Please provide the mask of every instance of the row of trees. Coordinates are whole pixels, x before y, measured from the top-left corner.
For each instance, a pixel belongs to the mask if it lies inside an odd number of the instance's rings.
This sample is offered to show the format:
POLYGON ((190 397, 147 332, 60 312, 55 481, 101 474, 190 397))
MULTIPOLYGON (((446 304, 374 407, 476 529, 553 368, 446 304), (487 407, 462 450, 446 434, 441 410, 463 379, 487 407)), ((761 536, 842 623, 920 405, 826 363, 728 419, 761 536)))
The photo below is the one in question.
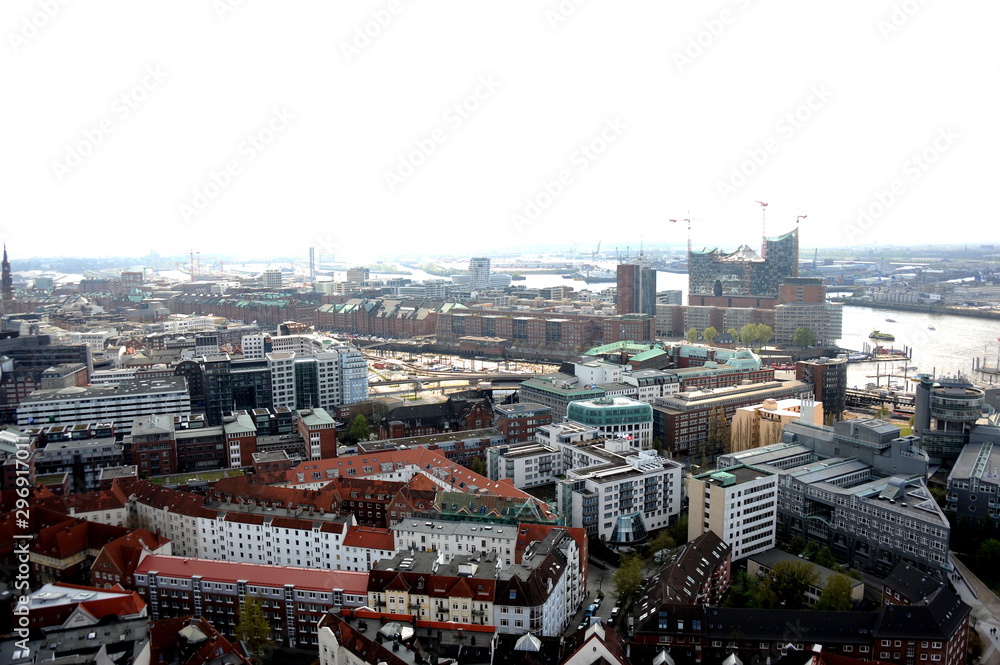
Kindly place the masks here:
MULTIPOLYGON (((731 328, 726 331, 737 343, 758 348, 764 346, 774 338, 774 333, 771 327, 765 324, 751 323, 742 327, 738 332, 736 328, 731 328)), ((811 328, 805 327, 799 327, 793 333, 791 344, 800 347, 806 347, 815 345, 817 340, 815 332, 811 328)), ((700 338, 710 344, 718 337, 719 333, 715 327, 709 326, 700 332, 693 327, 687 331, 686 338, 689 343, 693 343, 700 338)))
MULTIPOLYGON (((819 573, 811 562, 805 561, 778 561, 762 579, 742 569, 735 574, 729 592, 724 599, 722 605, 728 607, 800 610, 808 607, 806 595, 810 588, 816 586, 819 580, 819 573)), ((849 577, 838 573, 830 576, 813 608, 819 610, 847 611, 853 608, 851 593, 852 583, 849 577)))
MULTIPOLYGON (((737 343, 758 348, 764 346, 774 338, 773 328, 765 324, 751 323, 742 327, 738 332, 736 328, 731 328, 726 331, 737 343)), ((688 342, 693 343, 700 338, 710 344, 718 337, 719 331, 713 326, 709 326, 700 332, 694 326, 687 331, 686 336, 688 342)), ((815 335, 812 340, 815 342, 815 335)))

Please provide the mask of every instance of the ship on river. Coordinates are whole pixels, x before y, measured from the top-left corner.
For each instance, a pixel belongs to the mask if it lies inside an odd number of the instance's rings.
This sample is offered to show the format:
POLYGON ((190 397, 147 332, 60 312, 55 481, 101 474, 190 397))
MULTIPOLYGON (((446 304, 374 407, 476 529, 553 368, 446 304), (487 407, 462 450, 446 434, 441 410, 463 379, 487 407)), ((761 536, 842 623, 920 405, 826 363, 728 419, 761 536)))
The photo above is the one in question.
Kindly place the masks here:
POLYGON ((876 329, 877 330, 873 330, 869 337, 871 339, 890 341, 895 341, 895 336, 889 333, 882 332, 876 329))

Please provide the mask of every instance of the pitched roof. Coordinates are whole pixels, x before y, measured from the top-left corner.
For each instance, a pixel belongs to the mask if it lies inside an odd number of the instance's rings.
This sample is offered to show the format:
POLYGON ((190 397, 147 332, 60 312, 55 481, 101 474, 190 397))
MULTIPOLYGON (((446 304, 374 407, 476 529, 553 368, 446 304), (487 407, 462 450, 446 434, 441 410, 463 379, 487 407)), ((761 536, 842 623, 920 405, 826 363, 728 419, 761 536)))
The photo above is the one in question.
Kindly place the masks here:
POLYGON ((928 599, 913 605, 883 605, 880 612, 880 619, 875 630, 876 637, 889 637, 921 635, 939 638, 947 642, 971 610, 970 606, 964 603, 958 595, 948 587, 943 586, 928 599))
POLYGON ((698 594, 704 584, 708 582, 715 571, 731 554, 732 548, 712 531, 708 531, 676 551, 647 582, 643 597, 636 605, 636 612, 644 612, 667 603, 698 603, 698 594))
POLYGON ((148 555, 136 570, 136 575, 148 574, 155 571, 161 577, 189 578, 193 575, 199 575, 205 580, 228 582, 246 580, 248 584, 259 586, 280 587, 286 584, 294 584, 297 588, 327 591, 337 588, 351 594, 366 594, 368 573, 364 572, 279 566, 157 555, 148 555))
POLYGON ((905 562, 899 562, 894 568, 888 577, 883 581, 883 587, 898 593, 910 603, 918 602, 927 598, 944 585, 942 582, 905 562))

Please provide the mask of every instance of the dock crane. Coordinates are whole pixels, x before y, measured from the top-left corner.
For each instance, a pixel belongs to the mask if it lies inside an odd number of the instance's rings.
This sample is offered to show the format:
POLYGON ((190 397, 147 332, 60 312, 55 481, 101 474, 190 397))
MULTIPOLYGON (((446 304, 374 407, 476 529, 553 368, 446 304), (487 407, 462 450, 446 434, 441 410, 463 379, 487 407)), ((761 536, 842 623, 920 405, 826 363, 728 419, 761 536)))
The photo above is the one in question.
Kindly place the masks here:
POLYGON ((686 222, 687 226, 687 253, 689 257, 692 253, 691 234, 691 218, 685 218, 683 219, 670 219, 669 221, 672 223, 676 223, 680 221, 686 222))
POLYGON ((762 216, 762 236, 761 257, 766 259, 766 210, 768 203, 757 200, 756 203, 761 206, 762 216))

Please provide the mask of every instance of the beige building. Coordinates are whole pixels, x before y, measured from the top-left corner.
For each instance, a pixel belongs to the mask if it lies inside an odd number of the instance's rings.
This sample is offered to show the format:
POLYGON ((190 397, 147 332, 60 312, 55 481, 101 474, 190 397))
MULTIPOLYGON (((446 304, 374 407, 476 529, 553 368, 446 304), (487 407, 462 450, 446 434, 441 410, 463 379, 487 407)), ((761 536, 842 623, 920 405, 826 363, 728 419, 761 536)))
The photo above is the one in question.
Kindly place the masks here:
POLYGON ((778 474, 763 468, 741 465, 688 478, 689 515, 688 530, 688 542, 708 531, 713 531, 732 547, 732 559, 737 560, 775 547, 777 512, 778 474))
POLYGON ((737 452, 780 442, 784 426, 790 422, 800 422, 822 427, 824 420, 823 403, 808 399, 788 398, 786 399, 769 399, 760 404, 743 407, 735 410, 730 429, 730 451, 737 452))

